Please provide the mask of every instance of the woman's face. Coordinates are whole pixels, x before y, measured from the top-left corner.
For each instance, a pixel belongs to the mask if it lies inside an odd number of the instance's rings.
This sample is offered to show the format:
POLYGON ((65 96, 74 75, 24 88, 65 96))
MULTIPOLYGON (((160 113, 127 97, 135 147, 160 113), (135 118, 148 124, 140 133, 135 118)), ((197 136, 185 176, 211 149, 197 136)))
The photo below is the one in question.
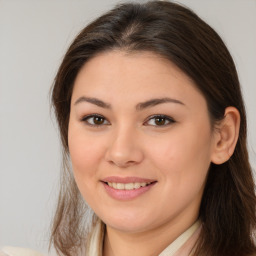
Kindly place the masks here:
POLYGON ((198 212, 208 170, 213 152, 214 136, 211 128, 205 99, 188 77, 170 62, 152 53, 138 53, 130 54, 120 51, 111 51, 97 56, 88 61, 80 71, 75 81, 71 104, 68 138, 70 153, 75 179, 83 197, 95 212, 110 228, 126 232, 144 232, 157 228, 193 223, 198 216, 198 212))

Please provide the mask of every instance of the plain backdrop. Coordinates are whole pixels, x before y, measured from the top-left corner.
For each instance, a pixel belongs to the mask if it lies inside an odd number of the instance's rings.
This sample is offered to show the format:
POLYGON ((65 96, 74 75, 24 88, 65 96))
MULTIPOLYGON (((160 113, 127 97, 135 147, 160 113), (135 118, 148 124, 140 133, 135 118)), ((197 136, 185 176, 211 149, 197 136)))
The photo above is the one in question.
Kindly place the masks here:
MULTIPOLYGON (((61 157, 59 138, 53 115, 50 110, 49 93, 56 72, 66 50, 74 37, 86 24, 105 11, 111 8, 120 1, 112 0, 16 0, 0 0, 0 246, 6 245, 28 247, 47 253, 49 234, 49 227, 56 199, 61 157)), ((183 0, 177 1, 190 7, 213 27, 221 35, 231 52, 237 66, 247 109, 248 118, 250 159, 254 169, 256 165, 256 36, 256 0, 183 0)))

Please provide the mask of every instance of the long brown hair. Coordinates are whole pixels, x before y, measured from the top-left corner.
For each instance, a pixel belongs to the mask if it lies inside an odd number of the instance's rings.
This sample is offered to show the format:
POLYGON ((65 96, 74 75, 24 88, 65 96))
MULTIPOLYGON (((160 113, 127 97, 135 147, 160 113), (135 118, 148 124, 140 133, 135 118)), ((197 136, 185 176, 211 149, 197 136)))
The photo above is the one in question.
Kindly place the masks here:
POLYGON ((207 101, 210 119, 213 125, 224 117, 225 107, 234 106, 239 110, 241 118, 239 137, 234 153, 228 161, 220 165, 211 164, 200 208, 200 218, 202 222, 202 230, 196 246, 195 256, 241 256, 250 255, 256 251, 253 236, 256 222, 255 213, 255 193, 252 172, 248 159, 246 140, 247 135, 246 116, 237 73, 232 57, 218 34, 192 11, 175 3, 160 1, 151 1, 143 4, 133 3, 121 4, 97 19, 82 30, 71 45, 66 54, 56 76, 52 92, 52 101, 59 126, 63 149, 65 167, 61 184, 61 189, 52 229, 51 241, 59 253, 67 256, 76 254, 81 247, 88 232, 84 225, 87 208, 80 195, 72 174, 70 166, 67 166, 69 155, 67 135, 70 109, 70 103, 74 81, 80 69, 89 59, 102 52, 120 49, 128 52, 147 51, 160 55, 169 60, 173 63, 192 79, 207 101))

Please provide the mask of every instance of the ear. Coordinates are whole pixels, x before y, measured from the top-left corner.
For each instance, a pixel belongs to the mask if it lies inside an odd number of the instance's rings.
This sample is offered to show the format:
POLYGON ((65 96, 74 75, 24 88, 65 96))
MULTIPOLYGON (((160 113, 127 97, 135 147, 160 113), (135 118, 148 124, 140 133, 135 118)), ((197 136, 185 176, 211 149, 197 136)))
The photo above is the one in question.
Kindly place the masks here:
POLYGON ((214 133, 214 141, 211 159, 212 162, 216 164, 221 164, 227 161, 232 155, 235 149, 239 134, 240 122, 240 114, 238 110, 234 107, 227 107, 225 110, 225 114, 223 120, 222 120, 216 125, 214 133))

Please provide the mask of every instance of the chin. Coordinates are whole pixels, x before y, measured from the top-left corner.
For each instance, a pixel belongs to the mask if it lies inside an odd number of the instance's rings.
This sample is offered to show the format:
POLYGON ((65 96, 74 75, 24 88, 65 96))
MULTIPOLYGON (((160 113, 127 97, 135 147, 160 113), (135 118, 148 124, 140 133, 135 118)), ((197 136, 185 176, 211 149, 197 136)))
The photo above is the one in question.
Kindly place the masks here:
POLYGON ((118 230, 118 231, 122 232, 131 233, 135 233, 142 232, 149 228, 152 224, 152 218, 144 218, 146 217, 141 218, 137 215, 132 215, 134 216, 129 215, 125 215, 120 213, 114 217, 114 215, 103 218, 102 219, 106 226, 112 229, 118 230))
POLYGON ((106 226, 112 229, 118 230, 119 232, 126 233, 138 233, 146 231, 149 227, 147 224, 145 227, 145 225, 137 223, 133 223, 129 222, 131 223, 116 223, 106 224, 106 226))

